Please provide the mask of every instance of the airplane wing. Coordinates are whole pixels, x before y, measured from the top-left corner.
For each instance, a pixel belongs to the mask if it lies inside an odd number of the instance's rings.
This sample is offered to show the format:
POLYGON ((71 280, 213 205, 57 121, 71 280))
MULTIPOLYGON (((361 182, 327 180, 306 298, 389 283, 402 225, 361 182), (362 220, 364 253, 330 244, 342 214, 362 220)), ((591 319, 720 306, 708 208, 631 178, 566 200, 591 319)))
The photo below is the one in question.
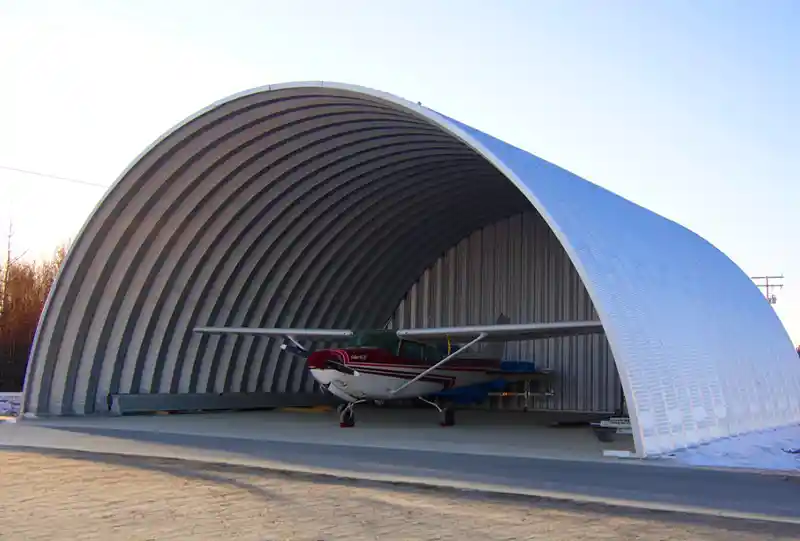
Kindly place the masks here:
POLYGON ((285 343, 280 346, 283 351, 306 358, 311 352, 301 344, 297 339, 308 339, 321 341, 329 339, 346 338, 353 336, 353 331, 348 329, 279 328, 233 327, 209 327, 195 327, 193 332, 216 335, 225 334, 276 337, 283 337, 291 342, 291 345, 285 343))
POLYGON ((348 329, 325 329, 303 328, 269 328, 247 327, 212 327, 195 327, 193 332, 209 334, 232 334, 262 336, 276 336, 322 340, 340 338, 348 338, 353 336, 353 331, 348 329))
POLYGON ((520 341, 556 337, 600 333, 604 331, 600 321, 566 321, 564 322, 478 325, 474 326, 404 329, 397 330, 398 337, 411 339, 419 341, 440 341, 450 339, 465 339, 472 340, 482 336, 481 341, 486 342, 497 342, 520 341))
POLYGON ((452 360, 472 346, 482 341, 519 341, 533 339, 601 333, 603 328, 599 321, 568 321, 566 322, 514 324, 500 324, 473 326, 412 329, 403 329, 396 331, 398 337, 411 339, 419 341, 451 339, 455 338, 470 339, 466 344, 392 391, 392 395, 396 393, 452 360))

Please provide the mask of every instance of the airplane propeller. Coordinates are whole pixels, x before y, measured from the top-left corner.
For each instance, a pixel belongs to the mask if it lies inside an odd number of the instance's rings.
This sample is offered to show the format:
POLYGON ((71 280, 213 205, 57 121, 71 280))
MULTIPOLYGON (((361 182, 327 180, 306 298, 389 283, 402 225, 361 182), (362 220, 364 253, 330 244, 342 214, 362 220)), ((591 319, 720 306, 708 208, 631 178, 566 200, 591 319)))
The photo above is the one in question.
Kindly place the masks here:
POLYGON ((311 352, 300 344, 291 336, 287 336, 287 337, 291 343, 284 343, 280 345, 281 349, 286 352, 300 357, 306 359, 310 356, 311 352))

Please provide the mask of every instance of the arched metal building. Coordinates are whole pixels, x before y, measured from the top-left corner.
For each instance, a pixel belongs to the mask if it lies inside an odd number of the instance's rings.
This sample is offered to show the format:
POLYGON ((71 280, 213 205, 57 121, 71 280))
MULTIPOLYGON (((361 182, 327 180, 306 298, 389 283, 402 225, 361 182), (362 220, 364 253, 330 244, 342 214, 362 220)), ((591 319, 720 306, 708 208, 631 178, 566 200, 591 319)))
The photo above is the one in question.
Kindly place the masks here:
POLYGON ((86 223, 68 255, 46 305, 31 354, 22 409, 32 415, 82 415, 106 410, 109 393, 313 392, 316 386, 301 364, 283 355, 275 341, 201 336, 190 331, 194 325, 241 325, 321 327, 490 323, 502 310, 516 322, 601 318, 606 336, 555 339, 510 348, 514 355, 530 356, 560 371, 560 391, 548 407, 597 411, 614 409, 620 384, 626 396, 638 455, 659 453, 729 435, 800 421, 800 363, 784 327, 749 278, 719 250, 689 230, 539 158, 431 110, 384 93, 348 85, 314 82, 267 86, 231 96, 191 116, 153 144, 121 176, 86 223))

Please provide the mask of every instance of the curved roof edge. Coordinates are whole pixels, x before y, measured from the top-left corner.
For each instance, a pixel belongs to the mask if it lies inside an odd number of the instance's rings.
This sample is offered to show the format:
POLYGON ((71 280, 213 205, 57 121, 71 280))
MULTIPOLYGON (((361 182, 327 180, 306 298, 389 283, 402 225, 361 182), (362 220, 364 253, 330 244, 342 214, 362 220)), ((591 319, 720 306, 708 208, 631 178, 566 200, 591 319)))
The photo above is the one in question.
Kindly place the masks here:
MULTIPOLYGON (((350 84, 313 81, 269 85, 240 92, 216 102, 186 118, 147 147, 118 177, 82 228, 79 237, 120 182, 139 161, 173 133, 209 111, 243 96, 285 89, 310 88, 332 88, 380 99, 423 117, 465 143, 506 176, 534 206, 562 244, 590 294, 604 327, 616 360, 631 417, 637 451, 641 456, 669 451, 744 432, 800 422, 800 368, 793 345, 776 314, 751 281, 730 259, 703 239, 683 227, 533 155, 432 110, 390 94, 350 84)), ((68 253, 49 295, 32 349, 32 357, 37 348, 40 331, 63 272, 72 262, 68 253)), ((32 366, 29 362, 25 398, 27 403, 32 366)))

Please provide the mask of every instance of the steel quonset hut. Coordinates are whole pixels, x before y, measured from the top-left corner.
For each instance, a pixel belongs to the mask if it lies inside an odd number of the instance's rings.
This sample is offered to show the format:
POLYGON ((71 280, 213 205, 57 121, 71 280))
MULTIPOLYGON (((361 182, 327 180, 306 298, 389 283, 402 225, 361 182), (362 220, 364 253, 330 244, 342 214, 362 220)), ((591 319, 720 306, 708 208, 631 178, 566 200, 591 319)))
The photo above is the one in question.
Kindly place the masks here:
POLYGON ((541 159, 443 115, 391 95, 351 85, 311 82, 267 86, 231 96, 191 116, 153 144, 122 174, 87 221, 71 249, 48 299, 31 353, 24 393, 23 412, 34 415, 79 415, 107 411, 109 394, 312 393, 317 390, 301 364, 283 355, 275 341, 193 334, 194 325, 241 325, 322 327, 488 323, 502 310, 516 322, 600 317, 606 336, 553 339, 509 350, 558 368, 563 383, 556 408, 612 410, 619 381, 626 397, 638 455, 656 454, 721 437, 800 421, 800 364, 784 327, 749 278, 719 250, 687 229, 541 159))

